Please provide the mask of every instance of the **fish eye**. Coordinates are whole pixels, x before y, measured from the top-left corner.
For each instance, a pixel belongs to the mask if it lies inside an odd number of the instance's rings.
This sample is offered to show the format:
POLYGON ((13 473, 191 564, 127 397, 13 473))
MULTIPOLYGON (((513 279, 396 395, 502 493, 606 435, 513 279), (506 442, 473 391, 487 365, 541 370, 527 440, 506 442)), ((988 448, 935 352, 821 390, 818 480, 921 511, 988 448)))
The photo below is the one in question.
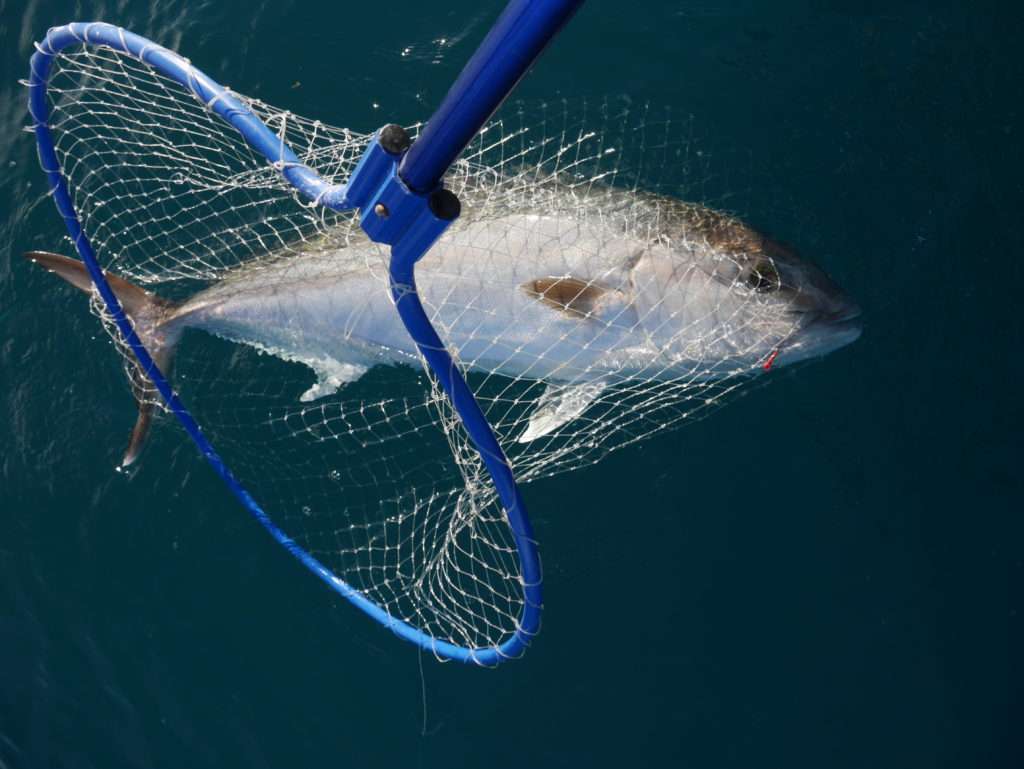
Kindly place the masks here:
POLYGON ((764 258, 760 258, 753 263, 745 279, 747 287, 758 292, 768 292, 778 290, 781 284, 780 277, 777 269, 771 260, 764 258))

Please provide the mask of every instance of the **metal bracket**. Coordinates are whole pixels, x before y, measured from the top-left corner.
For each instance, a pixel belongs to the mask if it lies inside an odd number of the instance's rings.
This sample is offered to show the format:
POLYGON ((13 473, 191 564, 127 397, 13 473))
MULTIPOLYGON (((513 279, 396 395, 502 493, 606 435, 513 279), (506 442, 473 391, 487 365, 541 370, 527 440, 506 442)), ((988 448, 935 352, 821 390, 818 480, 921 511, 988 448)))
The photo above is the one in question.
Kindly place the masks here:
POLYGON ((393 256, 404 262, 413 263, 422 257, 460 213, 461 207, 458 198, 439 183, 434 189, 424 193, 415 192, 407 186, 399 174, 399 166, 411 143, 408 133, 399 126, 390 123, 377 131, 347 183, 343 200, 345 207, 359 209, 361 227, 372 241, 393 246, 393 256))

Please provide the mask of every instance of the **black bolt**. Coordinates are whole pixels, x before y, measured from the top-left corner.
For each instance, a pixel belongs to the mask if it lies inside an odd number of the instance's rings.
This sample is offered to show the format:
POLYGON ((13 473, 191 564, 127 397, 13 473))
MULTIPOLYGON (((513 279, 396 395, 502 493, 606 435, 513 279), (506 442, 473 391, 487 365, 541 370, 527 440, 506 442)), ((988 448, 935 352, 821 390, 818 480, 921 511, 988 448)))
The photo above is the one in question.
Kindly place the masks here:
POLYGON ((400 155, 408 149, 411 143, 409 135, 401 126, 394 124, 388 124, 381 128, 378 134, 378 141, 384 150, 393 155, 400 155))
POLYGON ((442 188, 431 193, 428 199, 428 203, 431 211, 437 218, 447 221, 451 221, 458 217, 461 211, 461 204, 457 196, 449 190, 442 188))

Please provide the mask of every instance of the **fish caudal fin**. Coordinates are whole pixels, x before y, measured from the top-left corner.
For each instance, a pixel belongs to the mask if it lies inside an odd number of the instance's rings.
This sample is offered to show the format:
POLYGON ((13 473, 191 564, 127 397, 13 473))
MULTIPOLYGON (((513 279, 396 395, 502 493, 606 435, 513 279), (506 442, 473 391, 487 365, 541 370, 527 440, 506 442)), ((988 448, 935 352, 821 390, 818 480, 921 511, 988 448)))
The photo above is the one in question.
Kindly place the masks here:
MULTIPOLYGON (((176 304, 147 291, 112 273, 106 272, 105 277, 131 323, 156 365, 165 375, 169 374, 180 329, 168 327, 164 321, 170 318, 176 304)), ((122 468, 130 465, 138 458, 150 430, 154 406, 158 395, 141 366, 133 359, 136 376, 131 378, 131 384, 138 406, 138 416, 121 463, 122 468)), ((72 285, 87 293, 93 290, 92 278, 83 262, 53 253, 34 251, 25 254, 26 258, 54 273, 72 285)))

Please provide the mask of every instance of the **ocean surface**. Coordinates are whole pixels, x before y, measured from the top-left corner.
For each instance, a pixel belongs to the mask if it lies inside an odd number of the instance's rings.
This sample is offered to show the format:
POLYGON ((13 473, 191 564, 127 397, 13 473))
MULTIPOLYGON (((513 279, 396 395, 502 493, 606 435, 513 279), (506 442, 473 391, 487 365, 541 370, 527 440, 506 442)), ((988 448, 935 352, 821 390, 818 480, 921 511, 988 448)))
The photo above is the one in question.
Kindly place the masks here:
POLYGON ((66 249, 62 222, 46 198, 25 111, 28 57, 49 26, 75 20, 111 21, 177 49, 222 83, 281 107, 358 131, 427 117, 500 9, 500 3, 152 2, 71 2, 0 1, 0 488, 0 768, 18 767, 791 767, 1018 767, 1024 765, 1022 382, 1022 110, 1024 87, 1019 8, 931 2, 589 2, 516 92, 524 100, 619 97, 670 109, 701 162, 690 186, 697 198, 719 203, 812 256, 864 307, 865 332, 854 345, 773 380, 706 419, 615 453, 599 464, 525 488, 546 565, 543 633, 523 659, 491 671, 440 663, 397 639, 326 589, 266 535, 169 423, 131 477, 114 471, 134 413, 113 351, 83 298, 20 258, 26 249, 66 249))

